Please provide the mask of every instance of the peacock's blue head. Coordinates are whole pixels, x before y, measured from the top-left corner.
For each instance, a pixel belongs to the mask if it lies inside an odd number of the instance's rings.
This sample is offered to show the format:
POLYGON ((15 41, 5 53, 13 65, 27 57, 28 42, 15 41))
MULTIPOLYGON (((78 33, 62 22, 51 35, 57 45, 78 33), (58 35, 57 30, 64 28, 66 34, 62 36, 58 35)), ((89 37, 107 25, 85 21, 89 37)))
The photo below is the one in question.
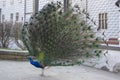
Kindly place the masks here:
POLYGON ((32 56, 28 56, 26 57, 30 60, 32 60, 32 56))

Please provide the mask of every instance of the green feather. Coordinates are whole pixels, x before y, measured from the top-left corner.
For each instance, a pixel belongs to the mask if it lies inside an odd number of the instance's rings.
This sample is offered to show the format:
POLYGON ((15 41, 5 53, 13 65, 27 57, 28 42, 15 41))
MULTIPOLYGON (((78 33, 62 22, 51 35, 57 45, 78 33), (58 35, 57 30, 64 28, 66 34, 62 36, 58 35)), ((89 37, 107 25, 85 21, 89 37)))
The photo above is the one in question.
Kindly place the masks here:
POLYGON ((45 54, 44 56, 44 52, 40 52, 38 56, 38 61, 41 62, 43 61, 45 54))

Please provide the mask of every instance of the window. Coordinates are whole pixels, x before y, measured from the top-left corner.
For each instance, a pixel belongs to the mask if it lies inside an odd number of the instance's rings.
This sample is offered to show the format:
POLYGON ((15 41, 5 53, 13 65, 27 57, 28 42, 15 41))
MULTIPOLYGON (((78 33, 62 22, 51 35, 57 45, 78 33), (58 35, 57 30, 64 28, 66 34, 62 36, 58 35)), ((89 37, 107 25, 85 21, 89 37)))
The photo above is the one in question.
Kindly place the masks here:
POLYGON ((2 22, 6 21, 5 20, 5 15, 3 13, 2 18, 2 22))
POLYGON ((20 20, 19 19, 19 13, 17 11, 16 16, 16 21, 20 20))
POLYGON ((99 23, 98 30, 101 29, 107 29, 107 13, 100 13, 99 16, 99 23))
POLYGON ((10 0, 10 4, 13 5, 14 4, 14 0, 10 0))
POLYGON ((10 16, 10 20, 13 21, 13 13, 11 13, 10 16))
POLYGON ((23 21, 23 17, 21 17, 21 21, 23 21))

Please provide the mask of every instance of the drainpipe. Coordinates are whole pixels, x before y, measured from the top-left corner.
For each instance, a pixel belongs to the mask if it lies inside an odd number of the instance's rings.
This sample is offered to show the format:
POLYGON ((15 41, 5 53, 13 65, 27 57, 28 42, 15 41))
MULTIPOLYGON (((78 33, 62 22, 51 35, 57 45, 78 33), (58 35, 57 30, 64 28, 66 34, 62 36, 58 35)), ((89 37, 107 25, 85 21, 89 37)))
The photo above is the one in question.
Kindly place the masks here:
MULTIPOLYGON (((88 13, 88 0, 86 0, 86 13, 88 13)), ((87 14, 86 16, 86 23, 87 21, 87 14)))
POLYGON ((68 0, 64 0, 64 12, 67 12, 68 10, 68 0))
POLYGON ((0 24, 1 22, 1 7, 0 9, 0 24))
POLYGON ((24 0, 24 24, 26 21, 26 0, 24 0))
POLYGON ((39 10, 39 0, 33 0, 33 14, 37 14, 39 10))
POLYGON ((67 12, 69 10, 72 3, 72 0, 64 0, 64 12, 67 12))
MULTIPOLYGON (((119 48, 120 46, 120 9, 119 12, 119 39, 118 37, 119 44, 119 48)), ((120 8, 120 7, 119 6, 119 8, 120 8)))
POLYGON ((119 10, 119 39, 118 37, 119 45, 120 48, 120 0, 119 0, 114 4, 119 8, 118 12, 119 10))
POLYGON ((119 44, 119 48, 120 46, 120 0, 119 1, 119 39, 118 37, 119 44))

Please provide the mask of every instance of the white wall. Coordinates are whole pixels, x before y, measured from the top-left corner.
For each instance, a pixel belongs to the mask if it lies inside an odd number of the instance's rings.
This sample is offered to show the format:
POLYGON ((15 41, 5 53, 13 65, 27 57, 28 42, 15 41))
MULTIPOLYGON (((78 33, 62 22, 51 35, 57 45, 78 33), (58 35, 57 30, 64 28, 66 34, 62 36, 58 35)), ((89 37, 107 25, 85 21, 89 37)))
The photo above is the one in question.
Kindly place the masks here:
MULTIPOLYGON (((95 22, 96 20, 97 25, 98 25, 98 14, 101 13, 108 13, 108 29, 104 31, 106 31, 105 35, 106 33, 107 37, 108 38, 119 38, 119 29, 120 23, 119 25, 120 21, 119 17, 120 12, 118 12, 119 8, 115 6, 115 2, 118 0, 88 0, 88 11, 90 15, 91 19, 92 17, 95 22)), ((3 0, 0 0, 0 6, 2 9, 2 14, 6 15, 5 16, 6 21, 9 21, 10 19, 10 14, 13 13, 14 15, 14 22, 15 20, 16 12, 20 13, 19 14, 19 19, 20 23, 22 21, 22 17, 24 17, 24 0, 22 0, 22 3, 19 3, 19 0, 14 0, 14 4, 12 6, 10 3, 11 0, 6 0, 6 6, 3 7, 3 0)), ((26 21, 29 21, 30 16, 32 15, 33 9, 33 0, 26 0, 27 4, 26 5, 26 21)), ((76 5, 76 4, 80 6, 84 9, 85 9, 86 5, 86 0, 72 0, 72 5, 76 5)), ((49 2, 54 1, 54 2, 58 0, 39 0, 39 10, 42 9, 43 6, 49 2)), ((102 31, 103 31, 105 30, 101 30, 97 32, 97 35, 101 36, 102 31)), ((96 28, 98 27, 98 26, 93 26, 96 28)), ((60 0, 58 1, 62 1, 64 0, 60 0)))
MULTIPOLYGON (((98 26, 98 17, 99 13, 108 13, 108 23, 107 21, 108 25, 108 29, 106 30, 102 30, 98 31, 98 34, 96 34, 101 36, 101 32, 103 31, 107 31, 105 33, 108 39, 111 38, 118 38, 119 36, 118 37, 119 28, 119 24, 120 26, 119 21, 120 21, 118 17, 119 17, 119 14, 118 9, 115 4, 115 2, 118 0, 88 0, 88 12, 90 13, 90 17, 94 19, 94 22, 95 20, 98 26)), ((97 25, 96 27, 98 27, 97 25)))
MULTIPOLYGON (((33 9, 33 0, 26 0, 27 2, 26 1, 27 5, 26 3, 27 7, 26 5, 27 10, 26 8, 26 13, 30 13, 32 14, 27 14, 26 17, 26 21, 29 21, 30 16, 32 15, 33 9)), ((43 6, 47 4, 47 3, 59 1, 64 1, 62 0, 39 0, 39 12, 43 7, 43 6)))
MULTIPOLYGON (((6 15, 5 16, 5 20, 8 21, 10 20, 10 14, 13 13, 14 15, 14 20, 12 21, 15 21, 15 16, 17 11, 20 15, 19 16, 19 20, 21 23, 21 18, 24 17, 24 0, 22 0, 22 3, 19 3, 19 0, 14 0, 14 4, 12 6, 10 3, 11 0, 6 0, 6 6, 3 7, 2 4, 3 6, 3 0, 1 0, 0 5, 2 9, 2 14, 6 15)), ((33 9, 33 0, 26 0, 26 21, 29 21, 30 16, 32 15, 33 9)), ((65 0, 39 0, 39 10, 41 10, 44 5, 48 3, 53 2, 59 1, 63 2, 65 0)), ((84 5, 85 4, 81 3, 81 1, 77 0, 73 1, 75 0, 72 0, 72 5, 78 4, 82 4, 83 7, 84 5)))
MULTIPOLYGON (((24 20, 24 10, 25 4, 24 5, 25 0, 22 0, 22 3, 19 3, 19 0, 13 0, 14 2, 15 3, 11 5, 10 2, 12 0, 6 0, 6 4, 7 5, 3 6, 3 0, 0 0, 0 8, 2 8, 2 14, 6 15, 5 16, 5 21, 10 21, 10 14, 13 13, 14 15, 14 20, 12 21, 15 21, 16 12, 20 13, 19 14, 19 22, 22 22, 25 20, 22 21, 22 16, 24 20)), ((30 16, 32 15, 33 9, 33 0, 26 0, 26 21, 29 21, 30 16)), ((39 10, 41 10, 44 5, 51 1, 56 1, 54 0, 39 0, 39 10)))
MULTIPOLYGON (((101 56, 99 58, 97 57, 85 59, 85 63, 82 64, 89 66, 93 66, 100 69, 104 66, 105 66, 111 71, 115 70, 114 69, 114 66, 119 63, 120 65, 120 54, 119 56, 120 51, 108 50, 108 53, 106 53, 106 57, 104 54, 101 54, 101 56)), ((117 68, 119 69, 120 67, 118 66, 117 68)), ((105 51, 106 51, 106 50, 105 49, 105 51)), ((104 51, 103 50, 103 52, 104 52, 104 51)))
POLYGON ((24 6, 23 2, 21 3, 19 3, 19 0, 14 0, 14 4, 11 5, 10 2, 12 0, 6 0, 6 5, 4 6, 2 5, 3 1, 4 0, 1 0, 1 1, 2 14, 6 15, 5 16, 5 21, 9 21, 10 19, 10 14, 13 13, 14 18, 14 22, 16 18, 15 19, 16 13, 17 11, 19 14, 19 21, 22 21, 22 17, 24 17, 24 6))

